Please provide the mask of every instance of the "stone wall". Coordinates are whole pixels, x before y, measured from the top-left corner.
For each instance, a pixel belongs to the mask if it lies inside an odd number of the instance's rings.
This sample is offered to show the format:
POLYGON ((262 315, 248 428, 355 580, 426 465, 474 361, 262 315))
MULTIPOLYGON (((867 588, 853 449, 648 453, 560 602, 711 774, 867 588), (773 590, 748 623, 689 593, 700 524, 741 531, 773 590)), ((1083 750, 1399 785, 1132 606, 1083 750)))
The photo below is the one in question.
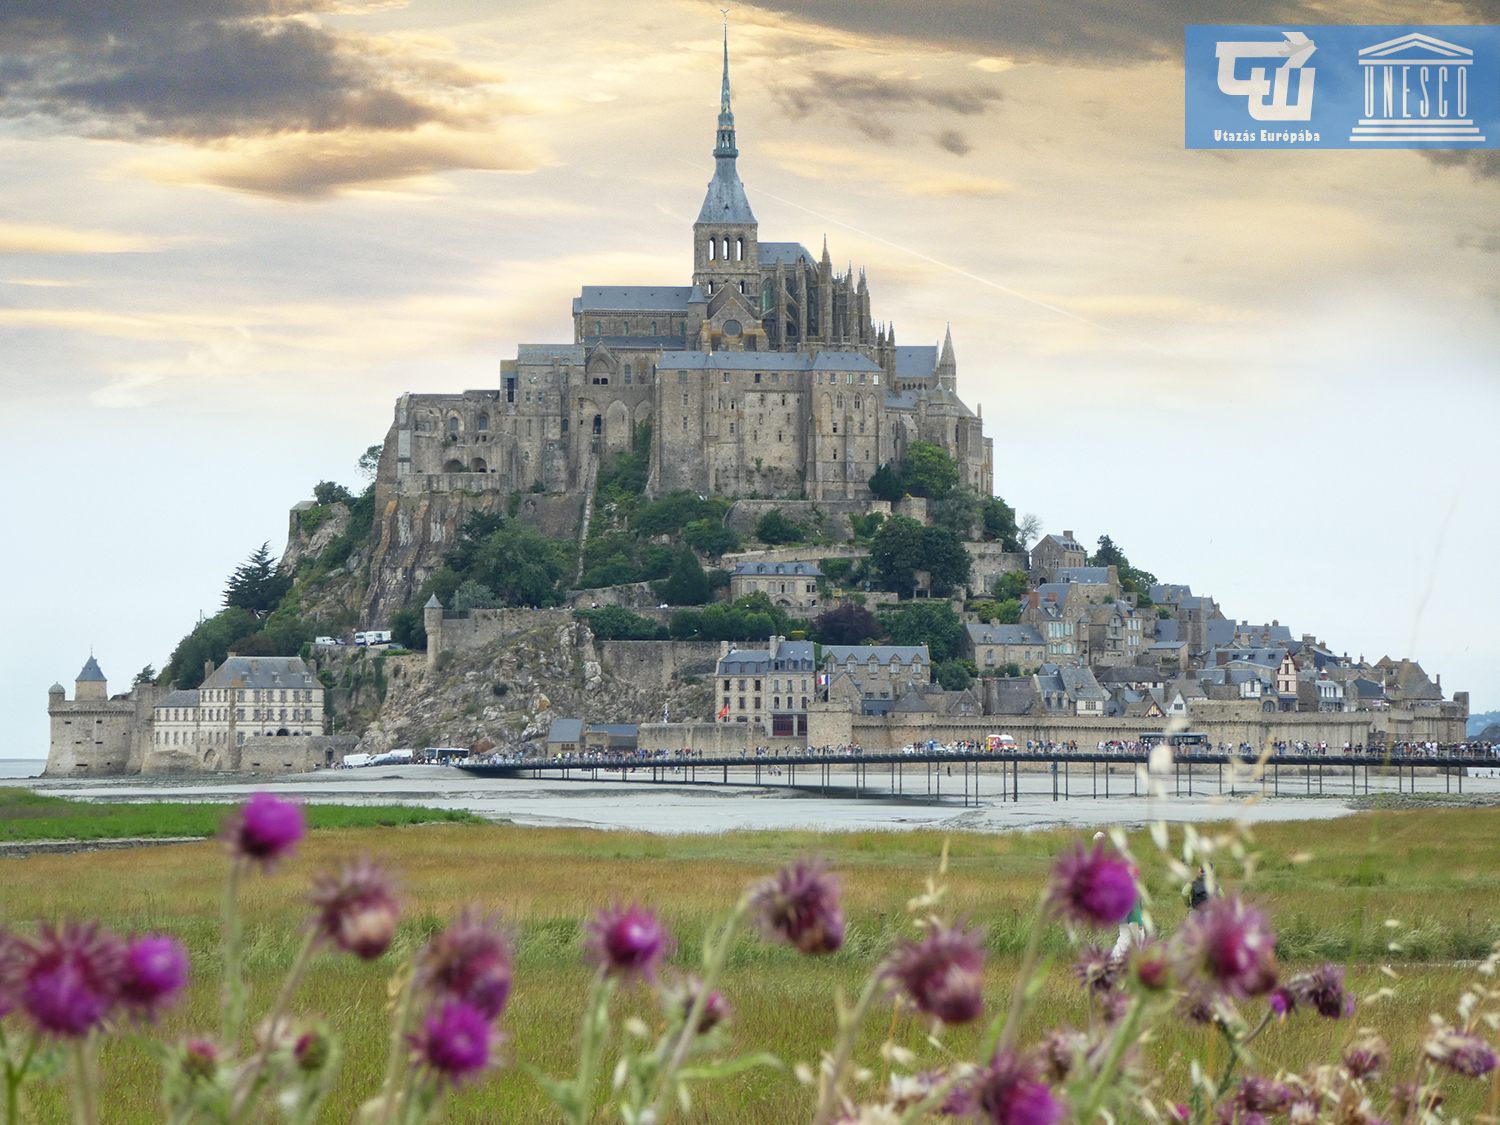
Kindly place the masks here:
POLYGON ((130 693, 106 700, 68 701, 63 696, 49 696, 50 740, 45 776, 121 776, 139 773, 153 735, 153 709, 156 701, 169 692, 170 688, 144 684, 135 686, 130 693))
POLYGON ((538 629, 558 629, 574 622, 573 609, 496 608, 467 610, 460 613, 443 613, 440 618, 435 610, 425 614, 428 637, 427 659, 430 666, 442 652, 464 653, 484 648, 498 647, 506 641, 538 629))
POLYGON ((667 687, 675 680, 690 675, 711 679, 716 670, 720 649, 718 642, 646 641, 613 640, 596 642, 604 671, 643 687, 667 687))
POLYGON ((240 749, 238 769, 242 772, 273 774, 293 772, 310 772, 316 769, 328 768, 342 762, 345 755, 354 751, 359 741, 357 737, 346 735, 316 736, 257 737, 248 738, 240 749))
POLYGON ((639 725, 638 747, 644 751, 663 750, 673 751, 690 749, 705 756, 736 755, 743 751, 753 754, 755 747, 767 747, 774 751, 800 749, 807 743, 799 738, 774 738, 755 724, 699 722, 695 723, 651 723, 639 725))
POLYGON ((1004 574, 1015 571, 1026 571, 1030 562, 1025 552, 1006 552, 998 542, 973 542, 965 544, 974 564, 969 586, 976 594, 992 594, 996 584, 1004 574))

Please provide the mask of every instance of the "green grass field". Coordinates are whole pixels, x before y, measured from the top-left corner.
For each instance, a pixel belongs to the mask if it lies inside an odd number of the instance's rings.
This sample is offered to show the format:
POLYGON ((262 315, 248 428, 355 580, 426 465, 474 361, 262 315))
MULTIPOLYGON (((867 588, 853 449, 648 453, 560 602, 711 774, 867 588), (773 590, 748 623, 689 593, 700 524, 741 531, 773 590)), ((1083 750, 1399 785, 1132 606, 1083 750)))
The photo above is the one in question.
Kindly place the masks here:
MULTIPOLYGON (((0 842, 46 840, 93 840, 113 838, 210 836, 216 833, 234 806, 228 803, 87 803, 38 794, 22 788, 0 788, 0 842)), ((402 806, 353 806, 312 804, 305 807, 310 828, 388 827, 437 822, 478 822, 482 819, 462 811, 402 806)))
MULTIPOLYGON (((740 833, 684 838, 472 824, 314 831, 294 860, 246 887, 247 962, 254 1003, 264 1004, 295 953, 309 879, 344 858, 367 852, 390 861, 402 873, 407 910, 396 950, 371 966, 324 954, 305 985, 300 1006, 324 1014, 348 1045, 343 1080, 323 1119, 347 1122, 382 1067, 386 982, 402 956, 468 902, 502 913, 520 933, 516 985, 505 1024, 511 1065, 450 1102, 449 1121, 537 1123, 557 1120, 517 1061, 561 1075, 567 1070, 589 974, 580 964, 580 919, 615 898, 636 899, 660 911, 678 940, 677 969, 694 960, 703 933, 747 885, 800 854, 820 855, 841 874, 850 929, 845 948, 832 957, 810 961, 746 935, 736 946, 723 986, 734 1008, 737 1047, 768 1049, 789 1063, 812 1061, 833 1036, 832 990, 851 992, 907 924, 906 903, 934 869, 945 838, 933 833, 861 834, 740 833)), ((1500 932, 1500 809, 1374 812, 1340 820, 1265 826, 1255 832, 1260 869, 1249 889, 1276 917, 1282 961, 1292 969, 1324 959, 1353 963, 1349 984, 1360 995, 1390 984, 1397 994, 1339 1023, 1305 1016, 1272 1027, 1255 1043, 1269 1069, 1327 1058, 1357 1026, 1379 1026, 1395 1046, 1394 1074, 1409 1074, 1431 1011, 1449 1012, 1471 971, 1450 962, 1482 955, 1500 932), (1393 933, 1405 947, 1397 954, 1384 948, 1393 933), (1401 979, 1381 974, 1388 963, 1401 979)), ((170 1037, 217 1026, 217 910, 227 861, 216 842, 0 861, 0 921, 19 926, 34 918, 97 917, 118 931, 168 930, 186 942, 195 959, 194 985, 185 1001, 163 1019, 157 1033, 170 1037)), ((990 1007, 1008 997, 1037 897, 1068 832, 951 837, 948 908, 988 928, 990 1007)), ((706 1090, 690 1120, 765 1125, 806 1119, 811 1098, 787 1071, 757 1071, 706 1090)), ((106 1053, 108 1122, 134 1125, 158 1117, 156 1067, 139 1047, 113 1046, 106 1053)), ((1206 1054, 1209 1032, 1171 1021, 1151 1048, 1167 1092, 1184 1090, 1187 1056, 1206 1054)), ((1060 959, 1025 1043, 1053 1026, 1088 1022, 1086 1000, 1060 959)), ((1177 889, 1145 833, 1131 838, 1165 933, 1177 928, 1186 912, 1177 889)), ((1446 1109, 1466 1119, 1481 1109, 1490 1084, 1454 1080, 1446 1109)), ((930 1060, 924 1027, 904 1015, 896 1024, 897 1038, 930 1060)), ((36 1099, 38 1120, 65 1122, 68 1108, 60 1090, 36 1099)), ((656 1023, 650 996, 637 988, 620 1007, 656 1023)), ((867 1061, 891 1024, 888 1008, 868 1026, 867 1061)), ((973 1043, 975 1031, 955 1028, 948 1040, 960 1053, 973 1043)), ((1045 945, 1061 953, 1060 933, 1052 932, 1045 945)))

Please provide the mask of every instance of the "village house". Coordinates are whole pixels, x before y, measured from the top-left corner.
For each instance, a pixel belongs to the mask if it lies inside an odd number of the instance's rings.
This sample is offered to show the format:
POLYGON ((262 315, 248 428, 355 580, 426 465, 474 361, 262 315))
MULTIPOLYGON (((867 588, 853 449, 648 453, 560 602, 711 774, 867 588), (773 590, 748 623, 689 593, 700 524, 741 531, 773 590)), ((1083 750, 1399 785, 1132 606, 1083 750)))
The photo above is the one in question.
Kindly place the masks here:
POLYGON ((1087 550, 1074 538, 1072 530, 1065 530, 1060 536, 1048 534, 1031 547, 1030 556, 1032 574, 1043 581, 1052 582, 1057 580, 1057 573, 1060 568, 1079 568, 1087 566, 1087 550))
POLYGON ((737 649, 732 642, 723 642, 716 672, 720 705, 716 718, 719 723, 741 723, 754 724, 776 737, 806 736, 807 730, 807 710, 817 691, 814 643, 806 641, 791 641, 773 635, 765 649, 737 649))
POLYGON ((808 561, 787 561, 771 562, 739 562, 730 575, 730 595, 732 600, 751 593, 765 593, 775 605, 789 609, 811 609, 819 606, 818 582, 823 576, 816 563, 808 561))
POLYGON ((981 624, 966 626, 961 649, 962 654, 974 662, 982 675, 1013 663, 1025 671, 1041 663, 1046 658, 1046 645, 1040 633, 1032 626, 1017 624, 981 624))

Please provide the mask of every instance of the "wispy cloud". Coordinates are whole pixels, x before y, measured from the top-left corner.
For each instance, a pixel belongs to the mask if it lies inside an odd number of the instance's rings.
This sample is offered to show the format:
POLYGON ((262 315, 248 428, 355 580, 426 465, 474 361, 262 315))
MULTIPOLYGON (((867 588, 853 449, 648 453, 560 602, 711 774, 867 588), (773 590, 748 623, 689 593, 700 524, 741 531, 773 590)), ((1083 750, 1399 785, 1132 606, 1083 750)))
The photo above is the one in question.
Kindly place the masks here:
MULTIPOLYGON (((159 240, 139 235, 99 230, 86 230, 54 225, 0 222, 0 254, 96 254, 152 251, 160 247, 159 240)), ((39 285, 62 284, 45 281, 16 279, 10 283, 39 285)))

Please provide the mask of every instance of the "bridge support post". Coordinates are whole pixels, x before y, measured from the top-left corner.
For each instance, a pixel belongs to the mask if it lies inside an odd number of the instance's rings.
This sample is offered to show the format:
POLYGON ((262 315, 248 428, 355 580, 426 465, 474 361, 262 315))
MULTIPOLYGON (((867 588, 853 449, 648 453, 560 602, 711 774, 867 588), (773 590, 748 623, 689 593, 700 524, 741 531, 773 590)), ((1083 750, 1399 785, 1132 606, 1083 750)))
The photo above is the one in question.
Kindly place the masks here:
POLYGON ((1019 797, 1019 757, 1013 759, 1012 764, 1012 774, 1014 786, 1013 793, 1013 802, 1018 803, 1019 797))
POLYGON ((1093 786, 1093 798, 1097 800, 1098 794, 1098 765, 1097 758, 1091 762, 1091 770, 1093 786))

